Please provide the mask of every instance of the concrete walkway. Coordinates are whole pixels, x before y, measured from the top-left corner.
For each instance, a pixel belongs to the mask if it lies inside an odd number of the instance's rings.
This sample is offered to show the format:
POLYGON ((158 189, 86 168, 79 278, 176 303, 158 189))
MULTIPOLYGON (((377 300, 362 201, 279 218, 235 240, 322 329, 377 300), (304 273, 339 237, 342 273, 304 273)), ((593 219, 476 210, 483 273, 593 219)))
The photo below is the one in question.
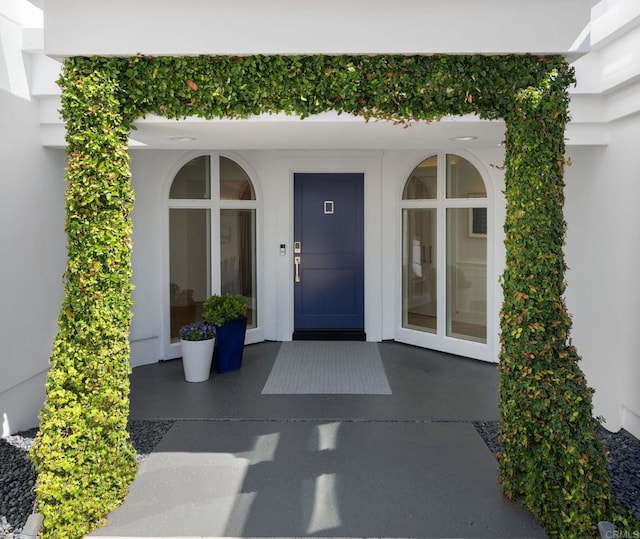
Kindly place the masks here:
POLYGON ((110 515, 106 526, 90 535, 97 537, 349 537, 460 538, 547 538, 530 514, 503 497, 497 480, 497 462, 473 427, 472 420, 497 420, 497 371, 495 366, 394 343, 380 343, 380 352, 393 395, 260 395, 280 346, 277 342, 247 346, 241 371, 213 376, 207 383, 191 384, 184 382, 180 360, 135 369, 132 378, 131 419, 172 419, 176 421, 152 453, 142 464, 125 503, 110 515))

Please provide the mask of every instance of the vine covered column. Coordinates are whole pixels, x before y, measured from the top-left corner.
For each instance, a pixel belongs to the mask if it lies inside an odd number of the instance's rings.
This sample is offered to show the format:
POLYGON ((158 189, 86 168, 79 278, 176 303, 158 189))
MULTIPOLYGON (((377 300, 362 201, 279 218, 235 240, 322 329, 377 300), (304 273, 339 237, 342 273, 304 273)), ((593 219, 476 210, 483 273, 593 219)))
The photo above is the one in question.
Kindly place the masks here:
POLYGON ((59 316, 59 330, 54 343, 46 386, 46 402, 40 418, 40 428, 31 454, 38 476, 36 488, 39 510, 44 516, 43 537, 82 537, 98 524, 124 497, 136 470, 135 455, 126 430, 129 408, 129 328, 131 316, 131 245, 133 197, 127 149, 129 126, 124 124, 119 110, 117 65, 106 60, 100 69, 92 62, 89 69, 82 71, 82 60, 66 61, 62 78, 62 115, 66 123, 67 157, 66 225, 68 261, 64 277, 64 298, 59 316))
POLYGON ((500 476, 505 494, 523 504, 540 520, 551 537, 590 537, 609 509, 610 500, 605 456, 597 437, 597 422, 592 413, 592 393, 578 364, 580 358, 570 340, 571 320, 564 303, 565 279, 564 245, 566 224, 563 217, 565 148, 564 136, 568 115, 567 87, 572 81, 571 71, 552 70, 539 86, 520 90, 516 97, 514 110, 507 116, 505 189, 507 208, 505 227, 506 267, 503 277, 504 300, 501 317, 500 406, 502 425, 501 435, 500 476))

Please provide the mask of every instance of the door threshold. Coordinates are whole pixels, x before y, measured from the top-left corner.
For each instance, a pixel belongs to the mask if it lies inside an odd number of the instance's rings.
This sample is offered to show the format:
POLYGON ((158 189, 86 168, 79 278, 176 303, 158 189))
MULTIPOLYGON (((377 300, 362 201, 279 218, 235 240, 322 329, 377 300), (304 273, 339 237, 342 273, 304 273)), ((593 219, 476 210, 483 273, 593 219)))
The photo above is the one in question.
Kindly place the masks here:
POLYGON ((301 330, 295 330, 292 336, 292 340, 306 340, 329 341, 366 341, 366 334, 364 330, 354 329, 305 329, 301 330))

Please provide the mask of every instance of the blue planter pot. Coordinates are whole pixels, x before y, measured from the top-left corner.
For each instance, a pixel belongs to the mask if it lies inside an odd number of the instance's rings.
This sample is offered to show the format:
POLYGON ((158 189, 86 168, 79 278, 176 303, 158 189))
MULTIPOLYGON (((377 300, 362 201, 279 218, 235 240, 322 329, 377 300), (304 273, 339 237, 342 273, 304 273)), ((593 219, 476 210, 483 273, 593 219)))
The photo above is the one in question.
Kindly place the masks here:
POLYGON ((216 328, 216 338, 215 347, 213 355, 214 368, 219 372, 224 372, 237 370, 241 367, 247 323, 247 317, 231 320, 220 327, 216 328))

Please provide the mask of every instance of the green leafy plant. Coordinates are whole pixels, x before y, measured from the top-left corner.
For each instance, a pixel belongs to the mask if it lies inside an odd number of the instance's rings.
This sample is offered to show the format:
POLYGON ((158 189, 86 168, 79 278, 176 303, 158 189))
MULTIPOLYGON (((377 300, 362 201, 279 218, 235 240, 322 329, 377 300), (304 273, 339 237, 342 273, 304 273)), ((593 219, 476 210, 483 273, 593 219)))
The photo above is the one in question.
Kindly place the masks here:
POLYGON ((505 192, 507 200, 505 228, 506 266, 502 281, 505 298, 501 313, 500 408, 502 418, 500 468, 500 477, 506 495, 519 501, 543 523, 550 537, 592 537, 597 521, 612 518, 612 508, 604 452, 597 437, 597 423, 592 411, 592 393, 578 364, 580 358, 570 340, 571 321, 563 299, 565 289, 563 248, 566 228, 563 216, 564 194, 564 133, 568 115, 567 80, 563 81, 561 73, 553 71, 535 88, 527 88, 517 92, 514 109, 507 115, 505 192))
POLYGON ((247 304, 247 299, 242 295, 224 294, 222 295, 213 295, 206 299, 203 304, 203 319, 217 327, 223 326, 226 322, 246 316, 247 304))
POLYGON ((120 504, 136 471, 135 454, 126 429, 129 409, 129 325, 131 317, 131 268, 130 264, 133 202, 127 150, 128 128, 123 122, 117 94, 118 78, 115 72, 103 69, 81 74, 67 66, 62 83, 62 102, 67 131, 67 159, 66 223, 68 263, 64 277, 65 294, 58 321, 59 330, 54 343, 46 386, 46 402, 40 417, 40 427, 31 455, 38 475, 36 490, 39 511, 44 515, 43 537, 81 538, 103 520, 105 515, 120 504))
MULTIPOLYGON (((80 538, 123 499, 136 467, 127 434, 129 354, 128 336, 131 302, 131 214, 133 203, 127 148, 128 135, 136 119, 150 113, 177 119, 195 115, 205 118, 244 118, 254 114, 285 112, 303 118, 329 110, 402 124, 437 120, 447 115, 473 114, 486 119, 506 120, 506 268, 502 280, 505 299, 501 314, 501 433, 500 476, 505 494, 526 506, 541 521, 550 537, 581 538, 595 534, 598 519, 616 519, 609 492, 604 454, 597 441, 590 390, 578 365, 579 357, 569 338, 571 321, 564 304, 563 209, 564 128, 568 119, 568 86, 574 82, 573 71, 563 58, 520 55, 418 56, 386 55, 368 56, 241 56, 67 58, 60 81, 62 89, 62 114, 67 126, 67 209, 68 263, 65 275, 65 294, 47 382, 47 398, 32 456, 38 474, 37 491, 38 507, 45 517, 43 538, 80 538)), ((230 313, 208 319, 215 324, 235 315, 230 313)))

